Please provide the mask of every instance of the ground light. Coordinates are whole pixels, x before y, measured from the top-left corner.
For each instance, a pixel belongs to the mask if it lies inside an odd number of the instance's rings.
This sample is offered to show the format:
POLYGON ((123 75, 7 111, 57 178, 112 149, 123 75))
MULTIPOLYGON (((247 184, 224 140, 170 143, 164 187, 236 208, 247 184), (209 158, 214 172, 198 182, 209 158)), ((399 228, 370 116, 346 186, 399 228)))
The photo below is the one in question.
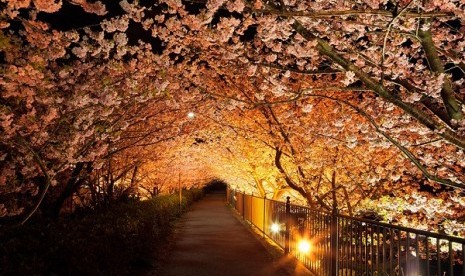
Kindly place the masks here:
POLYGON ((305 239, 301 240, 297 243, 297 248, 299 252, 300 253, 304 254, 308 254, 309 253, 311 249, 311 245, 309 241, 305 239))
POLYGON ((279 233, 281 230, 281 228, 279 224, 277 223, 273 223, 270 228, 271 228, 271 232, 275 234, 279 233))

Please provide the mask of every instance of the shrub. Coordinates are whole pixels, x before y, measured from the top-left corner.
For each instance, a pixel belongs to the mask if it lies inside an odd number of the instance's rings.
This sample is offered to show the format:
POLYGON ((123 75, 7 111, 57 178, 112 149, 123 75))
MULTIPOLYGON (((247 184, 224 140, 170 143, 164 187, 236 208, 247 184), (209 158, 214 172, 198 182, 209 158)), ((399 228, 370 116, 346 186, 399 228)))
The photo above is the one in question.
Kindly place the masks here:
POLYGON ((174 220, 193 202, 202 196, 202 190, 183 191, 182 209, 179 208, 179 199, 177 194, 159 196, 147 201, 136 201, 114 204, 105 210, 84 214, 78 214, 55 221, 44 219, 36 219, 24 226, 12 229, 0 229, 0 275, 120 275, 133 274, 138 271, 146 269, 155 269, 157 256, 157 249, 161 248, 172 229, 174 220))

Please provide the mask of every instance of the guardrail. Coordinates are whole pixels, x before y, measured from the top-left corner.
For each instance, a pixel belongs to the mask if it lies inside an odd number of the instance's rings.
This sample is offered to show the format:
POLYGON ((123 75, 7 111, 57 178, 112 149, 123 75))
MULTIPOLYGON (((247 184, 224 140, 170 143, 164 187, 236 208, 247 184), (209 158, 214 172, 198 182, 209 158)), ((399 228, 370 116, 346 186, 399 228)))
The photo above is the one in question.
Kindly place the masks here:
POLYGON ((367 275, 444 276, 465 276, 465 239, 461 238, 358 218, 338 214, 336 210, 329 212, 320 211, 301 206, 291 204, 288 196, 286 203, 246 194, 228 189, 227 194, 227 199, 229 203, 244 219, 252 224, 284 249, 286 254, 292 254, 316 275, 335 275, 354 276, 367 275))

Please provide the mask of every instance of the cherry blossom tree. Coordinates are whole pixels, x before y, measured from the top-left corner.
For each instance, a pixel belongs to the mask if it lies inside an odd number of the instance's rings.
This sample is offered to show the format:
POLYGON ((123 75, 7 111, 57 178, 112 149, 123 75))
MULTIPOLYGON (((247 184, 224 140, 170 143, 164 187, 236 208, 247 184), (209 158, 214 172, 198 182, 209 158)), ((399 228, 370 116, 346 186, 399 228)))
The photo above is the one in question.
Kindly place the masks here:
MULTIPOLYGON (((96 183, 103 169, 112 176, 123 173, 130 184, 131 173, 143 172, 144 179, 170 179, 168 170, 152 169, 156 166, 170 167, 181 151, 188 163, 197 158, 201 167, 208 171, 207 177, 218 176, 248 191, 278 197, 288 192, 313 207, 329 209, 336 202, 341 211, 353 213, 378 201, 395 205, 399 197, 408 205, 435 196, 463 207, 465 133, 464 106, 465 45, 464 38, 465 4, 456 0, 404 1, 356 0, 352 1, 232 0, 181 1, 171 0, 144 3, 122 0, 118 6, 86 1, 29 1, 7 0, 0 3, 1 103, 0 123, 2 134, 0 156, 0 217, 30 216, 44 202, 57 202, 83 185, 82 179, 96 183), (52 15, 65 16, 64 9, 92 15, 79 26, 55 22, 52 15), (186 111, 195 108, 202 116, 188 132, 190 124, 184 124, 186 111), (159 152, 158 158, 147 158, 148 152, 159 152)), ((455 211, 450 217, 458 221, 464 217, 455 211)))

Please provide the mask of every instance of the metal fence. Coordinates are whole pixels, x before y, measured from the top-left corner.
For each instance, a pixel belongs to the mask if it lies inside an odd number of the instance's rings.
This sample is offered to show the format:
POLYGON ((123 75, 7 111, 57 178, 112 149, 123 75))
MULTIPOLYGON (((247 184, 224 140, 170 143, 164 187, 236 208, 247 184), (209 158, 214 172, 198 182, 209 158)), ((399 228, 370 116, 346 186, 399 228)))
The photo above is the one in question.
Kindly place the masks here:
POLYGON ((252 224, 283 248, 285 252, 293 255, 298 259, 312 272, 317 275, 343 275, 357 276, 364 275, 447 276, 465 276, 464 262, 465 240, 461 238, 368 220, 341 215, 336 212, 325 212, 290 204, 289 199, 287 203, 249 195, 228 189, 227 194, 227 199, 230 205, 235 208, 244 219, 252 224))

